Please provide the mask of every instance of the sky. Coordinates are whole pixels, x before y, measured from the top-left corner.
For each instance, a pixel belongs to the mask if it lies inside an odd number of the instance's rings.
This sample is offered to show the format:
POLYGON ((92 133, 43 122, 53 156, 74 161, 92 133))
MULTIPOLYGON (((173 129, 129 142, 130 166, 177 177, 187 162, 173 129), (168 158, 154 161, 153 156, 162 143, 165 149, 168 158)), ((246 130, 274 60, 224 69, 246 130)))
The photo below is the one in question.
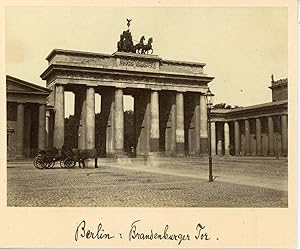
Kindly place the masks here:
MULTIPOLYGON (((172 60, 190 61, 206 63, 204 72, 216 78, 209 85, 215 96, 214 103, 224 102, 233 105, 247 106, 271 101, 271 75, 274 74, 275 80, 288 77, 288 21, 287 8, 273 7, 230 8, 202 7, 185 8, 173 7, 71 7, 16 7, 6 7, 5 12, 6 70, 7 74, 42 86, 47 85, 40 77, 41 73, 47 68, 46 56, 55 48, 60 49, 75 50, 111 54, 116 51, 116 45, 121 33, 127 29, 126 18, 132 19, 130 30, 134 40, 138 41, 143 34, 147 39, 152 36, 154 53, 163 59, 172 60)), ((73 94, 67 93, 66 98, 66 116, 73 113, 73 94)), ((123 100, 125 109, 132 109, 132 99, 127 97, 123 100)), ((96 97, 96 112, 100 111, 99 97, 96 97)))

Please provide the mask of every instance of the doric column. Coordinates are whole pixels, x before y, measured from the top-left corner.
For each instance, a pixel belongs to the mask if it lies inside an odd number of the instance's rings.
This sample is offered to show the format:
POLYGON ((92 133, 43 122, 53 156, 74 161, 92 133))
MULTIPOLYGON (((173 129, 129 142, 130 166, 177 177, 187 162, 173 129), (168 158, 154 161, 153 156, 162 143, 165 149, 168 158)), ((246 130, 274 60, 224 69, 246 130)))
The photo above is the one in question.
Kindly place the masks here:
POLYGON ((17 106, 17 137, 16 156, 17 158, 21 158, 24 157, 24 104, 22 103, 18 103, 17 106))
POLYGON ((55 115, 54 134, 54 139, 53 143, 55 148, 59 149, 63 146, 64 142, 64 116, 65 112, 64 105, 64 87, 61 85, 57 85, 55 88, 55 103, 54 107, 55 111, 55 115))
POLYGON ((83 87, 82 91, 79 91, 75 93, 75 114, 77 122, 78 128, 78 147, 79 149, 83 149, 86 148, 86 108, 87 110, 86 103, 86 95, 87 91, 85 87, 83 87))
POLYGON ((246 119, 245 122, 245 153, 246 155, 250 155, 251 154, 250 149, 250 123, 248 119, 246 119))
POLYGON ((86 92, 86 148, 89 149, 94 149, 95 147, 95 91, 94 87, 87 87, 86 92))
POLYGON ((50 111, 48 110, 46 110, 46 116, 45 131, 45 147, 48 148, 49 148, 49 136, 50 132, 49 134, 50 120, 50 111))
POLYGON ((211 150, 212 156, 216 155, 216 124, 215 122, 211 122, 211 150))
POLYGON ((114 125, 115 117, 114 113, 115 105, 115 89, 113 88, 108 88, 104 90, 103 90, 101 94, 101 117, 102 121, 101 134, 101 148, 106 151, 106 156, 109 157, 113 157, 115 153, 114 148, 114 125))
POLYGON ((177 92, 176 97, 176 147, 177 155, 184 155, 184 106, 183 93, 179 92, 177 92))
POLYGON ((235 150, 235 155, 238 156, 240 155, 240 130, 239 121, 235 121, 234 123, 234 127, 235 135, 234 133, 235 139, 235 146, 234 144, 235 150))
POLYGON ((123 100, 123 90, 119 88, 118 87, 115 91, 115 121, 114 125, 115 145, 115 152, 117 155, 121 155, 124 154, 124 119, 123 100))
POLYGON ((217 154, 218 156, 222 156, 223 154, 223 142, 222 137, 223 139, 222 133, 223 131, 221 125, 223 125, 219 122, 217 122, 216 125, 216 130, 217 146, 217 154))
POLYGON ((199 155, 200 153, 200 136, 201 132, 200 121, 201 123, 200 116, 200 98, 198 94, 195 94, 194 98, 195 104, 195 114, 194 112, 195 118, 195 135, 196 139, 195 144, 196 148, 195 152, 197 152, 194 154, 199 155))
POLYGON ((38 130, 38 149, 41 150, 45 149, 45 138, 46 118, 46 108, 45 104, 41 104, 40 106, 39 104, 39 113, 38 130))
POLYGON ((27 159, 28 158, 31 156, 31 123, 32 109, 30 105, 26 105, 24 109, 24 144, 24 155, 27 159))
POLYGON ((207 123, 208 125, 207 112, 207 107, 204 94, 201 94, 200 97, 200 154, 207 154, 208 146, 208 130, 207 123))
POLYGON ((228 122, 225 122, 224 125, 224 143, 225 151, 225 155, 230 155, 230 150, 229 145, 230 143, 229 136, 230 138, 229 133, 229 126, 228 122))
POLYGON ((262 146, 261 154, 264 156, 267 156, 268 154, 268 142, 267 125, 267 119, 266 117, 262 117, 260 118, 261 124, 261 130, 262 136, 261 140, 262 146))
POLYGON ((172 92, 170 96, 169 97, 170 103, 170 107, 169 118, 168 122, 170 125, 168 128, 170 131, 166 137, 166 147, 165 146, 166 151, 172 155, 176 155, 176 98, 174 93, 172 92), (171 144, 168 147, 167 145, 171 144))
POLYGON ((153 152, 159 152, 159 96, 157 91, 151 91, 151 106, 150 110, 151 114, 151 120, 150 139, 150 151, 153 152))
POLYGON ((261 120, 260 118, 256 118, 256 154, 258 155, 262 155, 262 141, 261 137, 262 137, 261 133, 262 129, 261 120))
POLYGON ((273 156, 274 154, 274 125, 272 116, 268 117, 268 147, 269 155, 273 156))
POLYGON ((50 111, 49 112, 50 116, 49 117, 49 131, 48 142, 48 146, 49 148, 53 148, 54 144, 53 145, 54 133, 54 122, 55 116, 53 110, 52 110, 50 111))
POLYGON ((146 91, 137 91, 135 95, 134 96, 134 104, 135 126, 136 148, 136 155, 139 156, 143 156, 148 154, 150 150, 150 128, 151 124, 150 121, 151 117, 150 112, 150 92, 146 91))
POLYGON ((287 115, 282 115, 281 118, 281 132, 282 148, 282 152, 283 156, 286 156, 288 153, 288 124, 287 115))

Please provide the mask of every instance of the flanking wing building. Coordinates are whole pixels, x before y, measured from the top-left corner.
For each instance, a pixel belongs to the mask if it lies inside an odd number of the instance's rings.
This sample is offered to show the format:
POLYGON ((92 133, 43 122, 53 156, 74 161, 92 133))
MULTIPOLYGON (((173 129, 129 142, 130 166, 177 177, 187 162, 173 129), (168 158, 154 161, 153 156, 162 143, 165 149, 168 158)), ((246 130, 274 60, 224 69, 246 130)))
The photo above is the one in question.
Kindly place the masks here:
POLYGON ((274 81, 272 76, 271 86, 269 87, 272 91, 272 102, 239 108, 231 109, 216 109, 212 110, 212 137, 211 142, 212 150, 212 154, 221 156, 225 155, 246 156, 287 156, 288 152, 288 79, 282 79, 274 81))

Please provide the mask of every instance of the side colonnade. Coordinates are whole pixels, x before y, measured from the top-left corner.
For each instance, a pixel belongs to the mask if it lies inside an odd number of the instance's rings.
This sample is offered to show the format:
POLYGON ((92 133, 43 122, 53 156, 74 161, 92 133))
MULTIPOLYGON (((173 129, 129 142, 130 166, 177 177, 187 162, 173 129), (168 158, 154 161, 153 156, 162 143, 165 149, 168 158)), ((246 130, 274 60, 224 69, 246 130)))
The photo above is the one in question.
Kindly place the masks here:
POLYGON ((288 120, 287 113, 280 114, 273 114, 257 117, 234 119, 222 121, 216 121, 212 122, 212 137, 211 142, 212 150, 212 154, 221 156, 224 155, 247 156, 287 156, 288 152, 288 120))
POLYGON ((45 128, 46 124, 46 104, 36 104, 20 102, 16 103, 17 107, 16 118, 16 125, 17 123, 16 132, 17 133, 16 140, 16 158, 30 157, 30 156, 35 154, 39 150, 45 149, 46 143, 46 132, 45 128), (33 135, 37 135, 37 141, 35 141, 33 135), (36 151, 31 151, 34 145, 36 151), (37 144, 33 143, 37 142, 37 144))

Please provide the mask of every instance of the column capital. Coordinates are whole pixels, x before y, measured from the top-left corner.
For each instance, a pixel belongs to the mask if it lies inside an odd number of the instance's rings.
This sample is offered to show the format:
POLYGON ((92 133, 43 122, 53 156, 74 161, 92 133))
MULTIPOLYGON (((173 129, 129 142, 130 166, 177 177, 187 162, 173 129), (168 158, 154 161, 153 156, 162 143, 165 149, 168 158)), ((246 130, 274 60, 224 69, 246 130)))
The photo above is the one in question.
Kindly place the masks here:
POLYGON ((128 88, 126 86, 118 85, 119 86, 114 86, 115 89, 121 89, 122 90, 128 88))
POLYGON ((85 85, 81 85, 83 86, 79 89, 77 88, 72 90, 72 91, 75 95, 80 94, 78 95, 82 94, 83 90, 85 90, 86 86, 85 85))
POLYGON ((158 92, 162 90, 161 88, 150 88, 151 92, 158 92))
POLYGON ((58 87, 63 87, 67 84, 57 83, 53 86, 58 87))

